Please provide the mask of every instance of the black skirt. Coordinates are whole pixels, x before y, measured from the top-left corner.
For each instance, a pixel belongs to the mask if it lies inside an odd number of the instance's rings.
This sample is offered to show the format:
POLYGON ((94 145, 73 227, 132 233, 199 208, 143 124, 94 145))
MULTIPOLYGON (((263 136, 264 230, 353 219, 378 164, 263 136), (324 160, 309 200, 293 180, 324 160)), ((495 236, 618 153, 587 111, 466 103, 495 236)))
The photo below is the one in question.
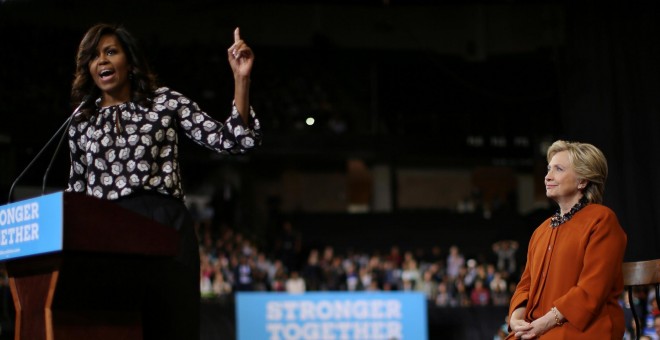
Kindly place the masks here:
POLYGON ((143 327, 144 339, 199 339, 200 319, 199 315, 200 307, 199 273, 200 271, 199 246, 195 232, 192 218, 187 208, 181 200, 156 193, 138 193, 114 201, 122 207, 138 213, 177 230, 180 237, 179 252, 174 259, 154 263, 156 274, 149 278, 144 295, 143 312, 143 327))

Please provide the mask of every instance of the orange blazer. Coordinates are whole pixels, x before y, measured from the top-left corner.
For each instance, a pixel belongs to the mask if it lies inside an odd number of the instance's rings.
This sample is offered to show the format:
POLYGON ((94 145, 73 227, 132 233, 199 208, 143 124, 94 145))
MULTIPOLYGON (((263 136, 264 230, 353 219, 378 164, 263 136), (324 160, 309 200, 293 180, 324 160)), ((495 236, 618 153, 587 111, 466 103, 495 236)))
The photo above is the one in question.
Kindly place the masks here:
MULTIPOLYGON (((544 315, 554 306, 564 315, 566 322, 563 326, 555 327, 540 337, 544 340, 559 339, 578 339, 585 340, 622 339, 625 330, 624 313, 618 301, 623 289, 622 263, 627 241, 627 237, 612 210, 600 204, 589 204, 576 213, 570 220, 555 228, 550 227, 550 219, 543 222, 534 232, 529 243, 526 266, 510 303, 509 316, 516 308, 526 306, 526 320, 530 322, 544 315)), ((515 338, 512 333, 508 338, 515 338)))

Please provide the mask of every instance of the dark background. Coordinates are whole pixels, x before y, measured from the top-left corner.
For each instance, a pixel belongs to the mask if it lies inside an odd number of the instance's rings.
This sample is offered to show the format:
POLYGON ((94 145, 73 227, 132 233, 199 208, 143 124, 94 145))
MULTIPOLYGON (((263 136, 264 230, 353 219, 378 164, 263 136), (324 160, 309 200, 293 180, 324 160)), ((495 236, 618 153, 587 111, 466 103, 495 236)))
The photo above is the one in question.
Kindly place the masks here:
MULTIPOLYGON (((658 6, 638 2, 605 6, 594 2, 532 1, 279 1, 162 1, 69 1, 5 0, 0 2, 0 152, 2 156, 0 183, 6 189, 71 111, 69 96, 77 45, 87 27, 98 22, 121 23, 139 37, 162 82, 194 98, 209 112, 226 113, 233 91, 224 49, 232 43, 232 29, 238 25, 257 55, 253 78, 252 103, 259 114, 267 136, 263 148, 249 159, 263 170, 293 163, 314 167, 339 167, 346 158, 357 155, 373 162, 380 160, 419 167, 451 165, 482 166, 500 162, 530 173, 544 159, 541 147, 558 138, 594 143, 605 152, 611 169, 604 202, 615 210, 629 236, 628 260, 657 258, 659 237, 658 181, 658 97, 659 81, 658 6), (528 143, 518 148, 473 148, 466 142, 470 136, 514 138, 523 137, 528 143), (339 135, 321 127, 332 117, 346 122, 346 132, 339 135), (320 122, 313 128, 299 128, 309 112, 320 122)), ((192 178, 214 164, 206 151, 193 148, 182 157, 194 165, 188 167, 192 178)), ((48 187, 62 188, 68 172, 68 159, 62 151, 49 177, 48 187)), ((18 184, 40 186, 45 163, 53 151, 48 152, 18 184)))
MULTIPOLYGON (((204 185, 200 179, 221 168, 235 167, 252 179, 273 176, 284 168, 295 167, 304 170, 345 169, 347 159, 358 157, 367 163, 420 168, 507 166, 520 173, 531 173, 540 183, 545 165, 544 147, 558 138, 592 143, 603 150, 608 159, 610 173, 604 202, 616 212, 628 236, 627 261, 652 259, 660 257, 659 151, 660 35, 660 6, 650 2, 622 2, 609 5, 593 1, 428 1, 416 0, 294 1, 88 1, 0 0, 0 187, 4 196, 11 184, 72 111, 69 96, 78 43, 87 28, 98 22, 121 23, 139 38, 162 83, 188 95, 216 117, 225 116, 234 93, 225 49, 232 43, 232 29, 237 26, 256 54, 251 100, 266 133, 263 147, 248 157, 226 160, 183 142, 182 163, 190 190, 204 185), (304 126, 303 120, 312 114, 318 122, 312 127, 304 126), (344 123, 343 130, 327 128, 332 120, 344 123)), ((491 238, 475 237, 470 228, 495 239, 514 238, 525 244, 532 230, 549 212, 475 222, 471 217, 459 217, 446 212, 418 212, 399 209, 394 191, 391 213, 360 216, 288 212, 297 225, 314 225, 307 233, 309 242, 346 242, 366 246, 391 244, 392 239, 414 246, 438 242, 480 246, 491 238), (419 222, 404 235, 398 233, 406 222, 419 222)), ((47 183, 50 190, 63 190, 68 173, 66 146, 58 153, 47 183)), ((51 147, 16 186, 24 192, 41 185, 44 170, 53 152, 51 147)), ((246 226, 246 231, 262 230, 255 235, 269 235, 269 227, 246 226)))

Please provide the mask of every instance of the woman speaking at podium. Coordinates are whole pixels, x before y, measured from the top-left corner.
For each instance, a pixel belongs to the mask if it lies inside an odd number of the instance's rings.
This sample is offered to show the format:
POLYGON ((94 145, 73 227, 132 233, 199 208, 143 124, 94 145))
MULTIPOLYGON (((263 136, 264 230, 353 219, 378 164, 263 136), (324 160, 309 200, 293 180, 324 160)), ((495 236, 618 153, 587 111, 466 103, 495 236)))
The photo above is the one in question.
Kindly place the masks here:
POLYGON ((250 75, 254 59, 253 52, 241 38, 238 27, 234 32, 234 42, 227 53, 235 84, 234 100, 229 117, 223 122, 214 120, 193 101, 175 90, 157 85, 156 79, 138 48, 135 38, 123 27, 104 24, 97 24, 88 30, 80 43, 76 60, 76 70, 71 93, 73 104, 80 105, 68 130, 71 165, 67 191, 79 192, 116 203, 176 229, 182 238, 175 264, 179 278, 185 277, 185 284, 174 286, 164 277, 162 284, 153 288, 155 296, 149 300, 150 308, 143 316, 145 339, 199 339, 199 261, 198 244, 190 215, 183 202, 183 192, 177 145, 179 136, 184 135, 198 144, 220 153, 243 154, 261 143, 260 124, 249 104, 250 75))

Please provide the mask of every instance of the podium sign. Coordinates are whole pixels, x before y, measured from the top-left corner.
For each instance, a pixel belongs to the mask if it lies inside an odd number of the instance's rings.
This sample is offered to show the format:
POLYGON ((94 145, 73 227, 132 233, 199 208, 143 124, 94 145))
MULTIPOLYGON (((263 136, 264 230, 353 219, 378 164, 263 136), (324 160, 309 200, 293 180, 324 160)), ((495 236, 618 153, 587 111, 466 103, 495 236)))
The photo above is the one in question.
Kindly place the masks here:
POLYGON ((237 340, 263 339, 280 340, 328 339, 381 340, 424 340, 428 338, 427 327, 427 311, 425 296, 419 292, 309 292, 302 294, 243 292, 238 292, 236 296, 237 340))
POLYGON ((0 206, 0 261, 33 255, 59 251, 63 250, 63 192, 59 192, 0 206))

